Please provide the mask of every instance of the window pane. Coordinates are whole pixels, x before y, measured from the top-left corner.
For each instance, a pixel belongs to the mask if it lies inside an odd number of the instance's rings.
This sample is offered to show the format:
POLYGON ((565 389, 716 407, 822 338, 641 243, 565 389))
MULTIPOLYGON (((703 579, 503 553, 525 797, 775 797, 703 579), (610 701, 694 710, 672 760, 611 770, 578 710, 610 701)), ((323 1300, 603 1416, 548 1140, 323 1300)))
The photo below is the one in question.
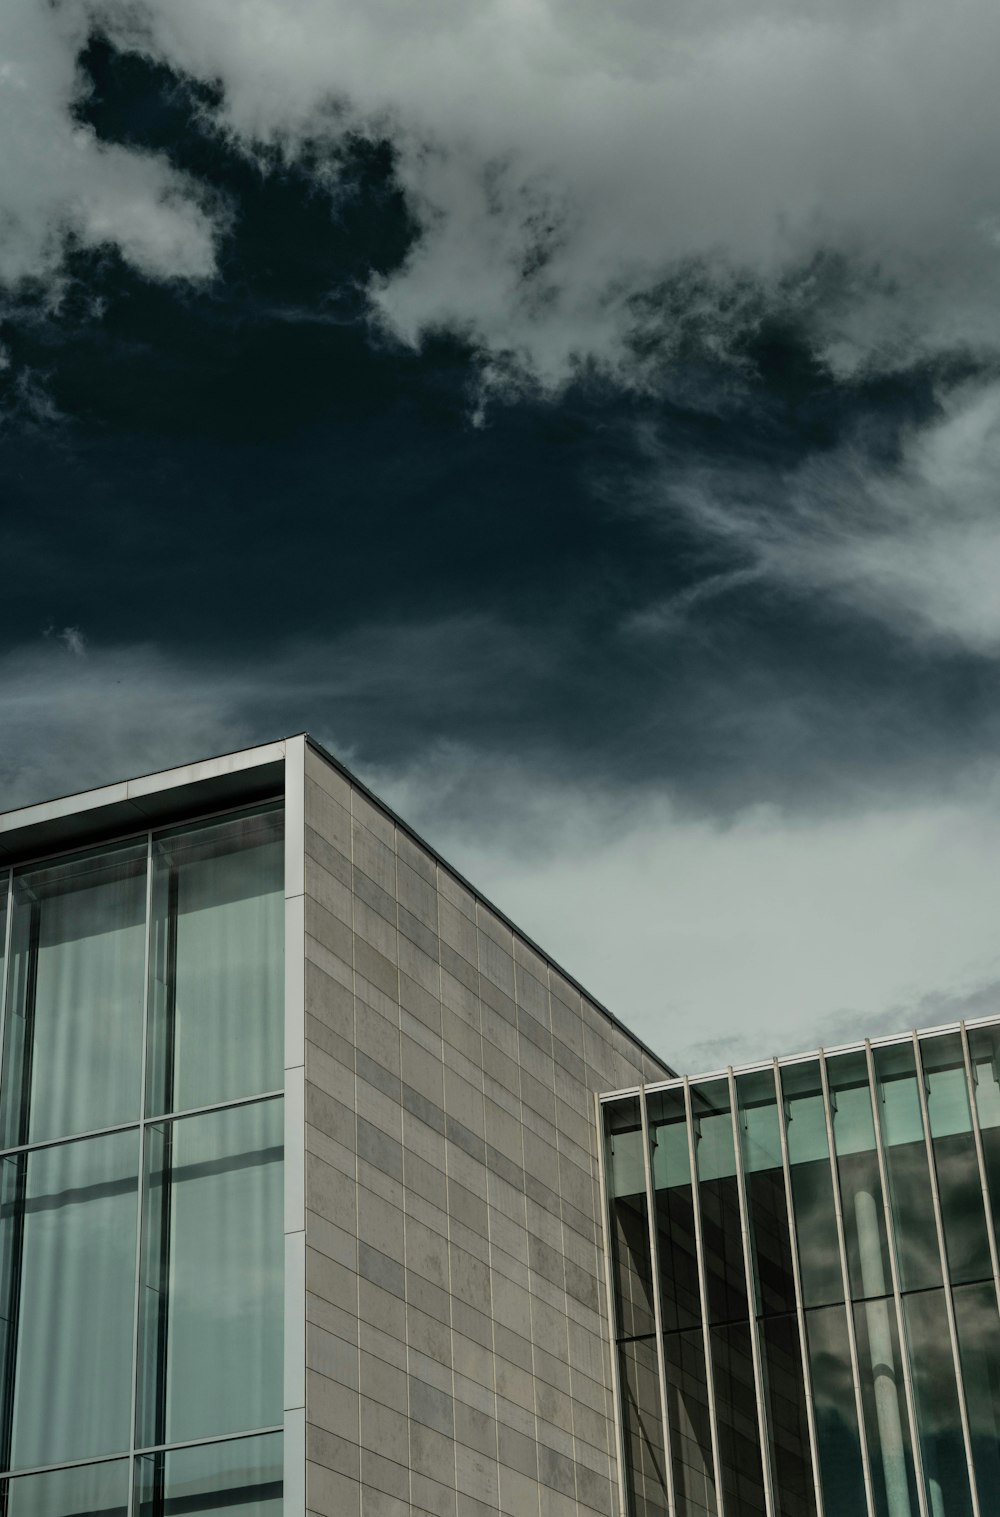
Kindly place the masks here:
POLYGON ((921 1054, 927 1091, 928 1111, 950 1277, 955 1284, 989 1279, 992 1271, 977 1154, 971 1128, 971 1117, 962 1046, 959 1034, 949 1034, 921 1040, 921 1054))
POLYGON ((663 1437, 655 1343, 652 1338, 623 1343, 619 1348, 619 1370, 624 1422, 626 1473, 632 1517, 666 1517, 667 1507, 663 1437))
POLYGON ((652 1169, 656 1211, 657 1241, 663 1326, 666 1333, 700 1326, 702 1318, 698 1274, 688 1136, 683 1091, 674 1090, 650 1094, 648 1100, 652 1169))
POLYGON ((739 1076, 737 1082, 743 1162, 748 1204, 751 1250, 757 1294, 757 1310, 765 1315, 795 1311, 795 1298, 790 1233, 782 1160, 778 1110, 773 1073, 769 1071, 739 1076))
POLYGON ((283 1438, 278 1434, 237 1440, 139 1457, 136 1461, 136 1507, 140 1517, 205 1517, 209 1514, 238 1512, 240 1517, 283 1517, 283 1438))
POLYGON ((614 1274, 618 1337, 646 1336, 654 1332, 655 1324, 646 1191, 639 1104, 637 1099, 630 1098, 625 1101, 605 1104, 604 1109, 606 1140, 606 1166, 612 1222, 611 1253, 614 1274))
POLYGON ((1000 1318, 994 1286, 990 1283, 957 1288, 953 1295, 973 1453, 982 1517, 997 1517, 1000 1512, 1000 1318))
POLYGON ((881 1046, 874 1052, 877 1086, 901 1289, 916 1290, 941 1284, 941 1266, 912 1044, 881 1046))
POLYGON ((728 1085, 727 1081, 717 1080, 692 1088, 692 1107, 695 1127, 699 1201, 701 1217, 709 1318, 710 1323, 724 1323, 748 1319, 749 1311, 728 1085))
POLYGON ((703 1335, 700 1330, 669 1333, 664 1339, 666 1384, 675 1494, 678 1510, 688 1517, 714 1517, 717 1507, 703 1335))
POLYGON ((822 1488, 826 1517, 858 1517, 867 1510, 845 1312, 841 1305, 807 1312, 806 1317, 810 1368, 814 1401, 822 1488))
POLYGON ((903 1373, 894 1303, 891 1299, 870 1299, 854 1307, 860 1381, 875 1505, 877 1517, 917 1517, 918 1505, 906 1406, 903 1373))
POLYGON ((15 876, 2 1103, 3 1144, 10 1147, 110 1126, 138 1118, 143 1000, 146 844, 140 843, 79 856, 15 876))
POLYGON ((798 1323, 794 1316, 768 1317, 761 1322, 761 1342, 768 1410, 776 1517, 814 1517, 816 1509, 798 1323))
POLYGON ((723 1327, 712 1327, 710 1334, 724 1510, 728 1517, 757 1517, 765 1511, 760 1441, 749 1323, 736 1323, 723 1327))
POLYGON ((4 1426, 9 1429, 9 1466, 30 1467, 125 1450, 129 1445, 137 1198, 138 1136, 136 1131, 60 1145, 4 1160, 0 1180, 0 1244, 2 1251, 5 1351, 4 1426))
POLYGON ((892 1277, 886 1237, 883 1193, 879 1171, 866 1056, 862 1052, 828 1058, 827 1064, 851 1294, 855 1300, 892 1293, 892 1277))
POLYGON ((818 1063, 810 1062, 781 1068, 781 1080, 785 1109, 791 1182, 803 1295, 806 1306, 837 1302, 843 1300, 843 1286, 823 1096, 818 1063))
POLYGON ((282 1103, 279 1098, 147 1128, 147 1169, 145 1190, 141 1310, 139 1442, 146 1446, 278 1424, 282 1417, 282 1281, 283 1259, 282 1180, 282 1103))
POLYGON ((952 1354, 943 1290, 930 1290, 903 1297, 904 1317, 909 1345, 917 1415, 917 1425, 930 1510, 934 1517, 968 1517, 971 1505, 952 1354))
POLYGON ((975 1086, 977 1113, 981 1129, 995 1231, 1000 1238, 1000 1027, 995 1026, 970 1028, 968 1033, 975 1086))
POLYGON ((283 828, 279 809, 163 835, 154 841, 153 917, 151 947, 151 1012, 147 1112, 151 1115, 194 1108, 280 1088, 283 1068, 283 828))
POLYGON ((0 1507, 8 1517, 127 1517, 129 1467, 126 1459, 11 1479, 0 1494, 0 1507))

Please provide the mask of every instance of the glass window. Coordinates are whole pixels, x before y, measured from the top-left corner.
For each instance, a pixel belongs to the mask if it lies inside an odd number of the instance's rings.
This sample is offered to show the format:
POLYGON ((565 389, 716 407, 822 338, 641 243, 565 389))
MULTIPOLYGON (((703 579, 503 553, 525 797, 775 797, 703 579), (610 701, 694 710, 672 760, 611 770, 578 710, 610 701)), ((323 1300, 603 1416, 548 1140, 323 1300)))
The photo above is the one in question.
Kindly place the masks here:
POLYGON ((807 1311, 806 1322, 822 1488, 826 1517, 856 1517, 867 1510, 845 1310, 842 1305, 807 1311))
POLYGON ((613 1226, 611 1246, 614 1273, 618 1336, 626 1338, 652 1335, 655 1331, 654 1302, 641 1122, 638 1098, 630 1098, 624 1101, 604 1104, 606 1169, 613 1226))
POLYGON ((126 1517, 128 1504, 129 1462, 124 1459, 15 1478, 0 1485, 0 1508, 7 1517, 126 1517))
POLYGON ((161 835, 154 843, 149 1056, 147 1112, 152 1115, 195 1108, 280 1088, 283 1081, 283 831, 281 810, 270 810, 161 835))
POLYGON ((910 1354, 920 1444, 931 1517, 969 1517, 971 1503, 952 1352, 943 1290, 921 1291, 904 1297, 903 1308, 910 1354))
POLYGON ((873 1492, 877 1517, 918 1517, 918 1505, 905 1398, 905 1391, 894 1301, 890 1298, 868 1300, 853 1307, 861 1391, 873 1492))
POLYGON ((749 1310, 731 1114, 727 1081, 717 1080, 693 1087, 691 1092, 696 1144, 696 1159, 709 1318, 710 1323, 724 1323, 749 1319, 749 1310))
POLYGON ((723 1508, 728 1517, 754 1517, 765 1512, 760 1438, 754 1378, 750 1327, 748 1323, 733 1323, 710 1329, 713 1376, 723 1495, 723 1508))
POLYGON ((121 1124, 138 1118, 143 1003, 146 846, 144 841, 75 857, 15 875, 10 969, 5 1028, 2 1115, 3 1145, 11 1147, 121 1124))
POLYGON ((824 1104, 819 1066, 815 1061, 781 1067, 780 1077, 784 1101, 790 1173, 803 1296, 806 1307, 842 1301, 843 1286, 824 1104))
POLYGON ((282 1208, 282 1103, 279 1098, 156 1125, 147 1129, 141 1289, 139 1442, 147 1446, 278 1424, 282 1416, 282 1312, 283 1227, 282 1208))
POLYGON ((278 1434, 221 1442, 139 1457, 136 1461, 136 1510, 139 1517, 207 1517, 211 1514, 239 1512, 240 1517, 283 1517, 282 1436, 278 1434))
POLYGON ((678 1511, 689 1517, 714 1517, 717 1506, 703 1332, 699 1329, 673 1332, 665 1335, 665 1374, 675 1494, 678 1511))
POLYGON ((666 1333, 699 1326, 702 1320, 696 1248, 693 1193, 683 1090, 652 1093, 647 1099, 657 1228, 657 1241, 663 1326, 666 1333))
POLYGON ((773 1072, 767 1071, 738 1076, 737 1083, 741 1138, 758 1311, 765 1315, 795 1311, 794 1278, 776 1093, 773 1072))
POLYGON ((776 1517, 814 1517, 816 1510, 798 1321, 793 1315, 765 1317, 761 1322, 760 1334, 768 1410, 775 1509, 776 1517))
POLYGON ((621 1344, 619 1348, 619 1367, 626 1454, 626 1473, 632 1517, 667 1517, 667 1503, 663 1436, 655 1339, 642 1339, 621 1344))
POLYGON ((138 1175, 138 1132, 134 1131, 49 1147, 5 1159, 0 1170, 0 1240, 4 1328, 3 1426, 8 1445, 3 1451, 8 1467, 32 1467, 127 1450, 129 1443, 138 1175))
POLYGON ((884 1046, 874 1050, 876 1079, 901 1289, 917 1290, 941 1284, 940 1259, 912 1043, 884 1046))
POLYGON ((1000 1512, 1000 1318, 994 1286, 990 1283, 957 1287, 953 1297, 981 1517, 997 1517, 1000 1512))
POLYGON ((978 1161, 973 1135, 963 1052, 960 1035, 955 1033, 920 1040, 935 1165, 937 1172, 944 1239, 951 1280, 957 1284, 992 1278, 992 1270, 978 1161))
POLYGON ((975 1089, 977 1113, 982 1135, 984 1154, 989 1186, 994 1229, 1000 1239, 1000 1025, 969 1028, 968 1034, 975 1089))
POLYGON ((892 1294, 892 1277, 886 1237, 883 1192, 880 1177, 866 1055, 862 1051, 828 1058, 827 1067, 851 1295, 855 1300, 892 1294))

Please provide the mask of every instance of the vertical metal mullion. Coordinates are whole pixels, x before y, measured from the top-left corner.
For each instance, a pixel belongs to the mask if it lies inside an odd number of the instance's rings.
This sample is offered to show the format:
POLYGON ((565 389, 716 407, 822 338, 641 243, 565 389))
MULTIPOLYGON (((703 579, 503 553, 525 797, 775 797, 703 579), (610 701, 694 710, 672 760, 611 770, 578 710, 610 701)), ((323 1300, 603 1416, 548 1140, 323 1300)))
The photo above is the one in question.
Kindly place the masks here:
POLYGON ((836 1157, 828 1077, 824 1053, 821 1049, 818 1056, 834 1202, 835 1218, 838 1240, 852 1376, 854 1387, 860 1447, 867 1505, 870 1517, 876 1517, 867 1434, 860 1380, 860 1372, 849 1275, 838 1166, 836 1157))
POLYGON ((965 1020, 960 1023, 960 1034, 962 1043, 973 1135, 976 1148, 982 1194, 987 1226, 987 1235, 995 1290, 1000 1308, 1000 1264, 985 1157, 985 1150, 979 1118, 976 1096, 976 1079, 972 1064, 971 1051, 965 1020))
POLYGON ((652 1281, 657 1360, 664 1453, 667 1504, 670 1517, 676 1517, 676 1504, 667 1401, 665 1355, 657 1239, 656 1215, 645 1086, 643 1084, 639 1095, 647 1207, 647 1218, 652 1281))
POLYGON ((923 1125, 944 1290, 944 1298, 955 1373, 959 1409, 972 1501, 973 1517, 981 1517, 973 1457, 964 1382, 959 1351, 951 1285, 932 1138, 921 1050, 918 1035, 914 1030, 912 1037, 919 1100, 923 1125))
POLYGON ((705 1266, 700 1199, 700 1188, 698 1174, 690 1080, 686 1075, 683 1082, 688 1145, 691 1175, 696 1252, 702 1320, 702 1329, 706 1368, 706 1386, 708 1395, 709 1417, 712 1446, 713 1469, 716 1485, 716 1504, 718 1517, 725 1517, 725 1500, 722 1480, 709 1319, 707 1285, 705 1266))
POLYGON ((610 1347, 612 1397, 615 1419, 615 1439, 618 1455, 618 1492, 621 1517, 628 1517, 628 1504, 626 1490, 626 1455, 623 1411, 619 1367, 618 1330, 611 1251, 611 1200, 608 1188, 605 1150, 606 1135, 602 1104, 596 1091, 594 1097, 598 1139, 598 1178, 601 1189, 602 1202, 605 1278, 610 1347))
POLYGON ((870 1040, 865 1040, 865 1049, 870 1099, 872 1106, 877 1158, 882 1196, 884 1217, 905 1397, 920 1517, 928 1517, 928 1512, 922 1454, 916 1415, 916 1405, 902 1302, 894 1223, 892 1216, 887 1163, 881 1121, 881 1111, 870 1040))
POLYGON ((737 1094, 733 1069, 730 1065, 727 1071, 739 1210, 742 1248, 747 1296, 752 1357, 766 1517, 774 1517, 773 1475, 768 1422, 765 1410, 765 1391, 761 1355, 755 1279, 750 1246, 749 1210, 746 1196, 742 1146, 737 1109, 737 1094))
POLYGON ((152 831, 146 836, 146 872, 143 999, 142 1011, 138 1165, 135 1264, 133 1315, 131 1400, 130 1405, 128 1515, 133 1517, 135 1506, 135 1461, 139 1363, 139 1321, 141 1290, 140 1274, 141 1270, 145 1191, 146 1100, 149 1004, 149 988, 151 964, 152 896, 152 831))
POLYGON ((790 1169, 784 1114, 784 1098, 780 1080, 779 1060, 774 1059, 773 1068, 790 1245, 802 1368, 814 1492, 818 1517, 825 1517, 811 1372, 808 1350, 804 1302, 798 1253, 797 1233, 792 1193, 790 1169))

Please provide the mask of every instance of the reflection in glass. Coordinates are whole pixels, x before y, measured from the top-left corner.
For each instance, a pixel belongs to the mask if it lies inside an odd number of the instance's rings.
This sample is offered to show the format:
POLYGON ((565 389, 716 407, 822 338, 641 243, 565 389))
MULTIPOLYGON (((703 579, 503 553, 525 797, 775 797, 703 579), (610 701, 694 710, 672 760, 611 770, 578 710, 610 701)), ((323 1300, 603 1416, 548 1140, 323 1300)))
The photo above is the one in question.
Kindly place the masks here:
POLYGON ((912 1043, 883 1046, 874 1050, 875 1071, 901 1288, 906 1292, 941 1284, 941 1265, 912 1043))
POLYGON ((827 1066, 851 1295, 855 1300, 886 1295, 892 1291, 891 1269, 886 1238, 883 1193, 880 1178, 866 1056, 862 1051, 828 1058, 827 1066))
POLYGON ((283 1068, 283 835, 281 810, 269 810, 160 836, 154 841, 153 914, 151 933, 151 1009, 147 1109, 149 1115, 194 1108, 280 1088, 283 1068))
POLYGON ((709 1323, 723 1323, 748 1319, 749 1313, 728 1082, 718 1079, 691 1089, 699 1199, 701 1214, 709 1323))
POLYGON ((894 1301, 890 1298, 868 1300, 853 1307, 861 1391, 873 1492, 877 1517, 917 1517, 918 1505, 894 1301))
POLYGON ((4 1346, 3 1425, 8 1467, 32 1467, 128 1449, 138 1172, 138 1133, 133 1131, 56 1146, 5 1159, 0 1167, 0 1253, 4 1346))
POLYGON ((954 1306, 981 1517, 1000 1517, 1000 1319, 994 1287, 992 1283, 959 1287, 954 1293, 954 1306))
POLYGON ((781 1079, 787 1127, 787 1142, 803 1297, 807 1307, 843 1301, 843 1286, 824 1104, 819 1066, 815 1060, 782 1068, 781 1079))
POLYGON ((0 1488, 0 1508, 7 1517, 126 1517, 128 1502, 129 1467, 127 1459, 14 1478, 0 1488))
POLYGON ((626 1452, 626 1473, 631 1501, 630 1511, 636 1517, 665 1517, 668 1509, 666 1490, 665 1459, 655 1339, 641 1339, 619 1345, 619 1368, 626 1452))
POLYGON ((724 1508, 728 1517, 755 1517, 765 1511, 759 1427, 757 1413, 750 1328, 749 1323, 740 1322, 712 1328, 710 1334, 724 1508))
POLYGON ((614 1277, 618 1336, 624 1338, 652 1335, 655 1330, 652 1271, 649 1240, 645 1172, 639 1102, 637 1097, 604 1105, 607 1180, 612 1220, 611 1252, 614 1277))
POLYGON ((845 1311, 843 1305, 807 1311, 806 1321, 821 1476, 826 1517, 856 1517, 867 1510, 845 1311))
POLYGON ((761 1321, 760 1332, 767 1400, 776 1517, 812 1517, 816 1510, 798 1321, 793 1315, 767 1317, 761 1321))
POLYGON ((927 1095, 928 1115, 938 1182, 942 1221, 950 1278, 956 1284, 991 1278, 992 1270, 975 1142, 973 1138, 963 1051, 958 1032, 921 1040, 921 1052, 927 1095))
POLYGON ((140 1313, 139 1442, 146 1446, 277 1424, 282 1417, 282 1101, 276 1099, 148 1127, 140 1313))
POLYGON ((139 1517, 170 1517, 183 1513, 185 1517, 207 1517, 211 1514, 239 1512, 240 1517, 282 1517, 283 1505, 282 1435, 277 1434, 222 1442, 140 1457, 136 1461, 136 1510, 139 1517))
POLYGON ((967 1030, 975 1085, 975 1095, 978 1119, 981 1129, 995 1234, 1000 1241, 1000 1025, 974 1027, 967 1030))
POLYGON ((143 998, 146 843, 142 842, 82 855, 15 875, 2 1094, 2 1142, 6 1148, 115 1125, 138 1119, 143 998))
POLYGON ((703 1333, 700 1329, 667 1333, 664 1341, 667 1402, 675 1496, 678 1507, 688 1517, 714 1517, 717 1507, 703 1333))
POLYGON ((953 1360, 943 1290, 930 1290, 904 1296, 903 1303, 917 1413, 917 1424, 931 1517, 969 1517, 971 1503, 953 1360))

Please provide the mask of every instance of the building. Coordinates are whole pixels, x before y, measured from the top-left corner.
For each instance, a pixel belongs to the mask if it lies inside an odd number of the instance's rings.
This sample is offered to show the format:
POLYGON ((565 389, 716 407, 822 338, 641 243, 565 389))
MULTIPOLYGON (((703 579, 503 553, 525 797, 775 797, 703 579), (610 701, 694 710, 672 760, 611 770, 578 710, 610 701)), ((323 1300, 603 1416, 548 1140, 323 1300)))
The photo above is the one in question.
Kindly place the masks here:
POLYGON ((0 1513, 7 1517, 157 1517, 238 1512, 243 1517, 704 1517, 857 1517, 991 1517, 1000 1511, 998 1272, 991 1196, 1000 1197, 1000 1106, 993 1023, 692 1081, 678 1077, 318 746, 303 736, 0 815, 0 1513))

